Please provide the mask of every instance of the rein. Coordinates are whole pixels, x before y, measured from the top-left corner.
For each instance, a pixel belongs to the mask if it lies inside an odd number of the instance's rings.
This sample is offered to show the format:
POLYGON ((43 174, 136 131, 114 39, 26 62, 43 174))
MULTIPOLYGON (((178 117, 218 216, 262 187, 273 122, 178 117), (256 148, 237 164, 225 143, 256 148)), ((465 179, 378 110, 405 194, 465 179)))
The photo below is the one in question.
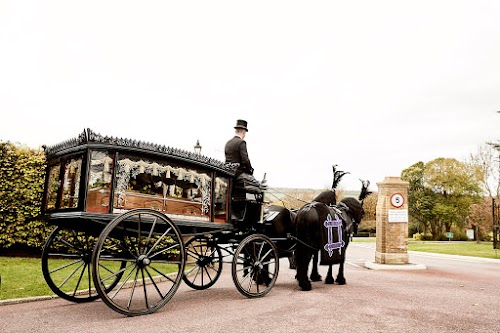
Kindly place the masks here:
POLYGON ((285 205, 284 201, 274 193, 277 193, 293 199, 304 203, 307 204, 311 203, 311 202, 300 199, 287 194, 279 191, 274 190, 276 191, 272 192, 266 192, 266 194, 268 194, 274 197, 280 201, 282 201, 281 202, 285 208, 287 208, 285 205))

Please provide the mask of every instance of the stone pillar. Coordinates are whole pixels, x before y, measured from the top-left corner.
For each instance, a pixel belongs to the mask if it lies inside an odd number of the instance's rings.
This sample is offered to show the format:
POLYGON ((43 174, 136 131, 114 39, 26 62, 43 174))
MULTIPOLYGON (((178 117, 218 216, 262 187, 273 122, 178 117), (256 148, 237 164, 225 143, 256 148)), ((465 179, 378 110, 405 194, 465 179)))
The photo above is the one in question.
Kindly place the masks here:
POLYGON ((386 177, 383 182, 377 183, 378 189, 378 200, 376 208, 376 245, 375 262, 378 264, 391 264, 395 265, 404 264, 408 264, 408 208, 408 182, 402 181, 400 177, 386 177))

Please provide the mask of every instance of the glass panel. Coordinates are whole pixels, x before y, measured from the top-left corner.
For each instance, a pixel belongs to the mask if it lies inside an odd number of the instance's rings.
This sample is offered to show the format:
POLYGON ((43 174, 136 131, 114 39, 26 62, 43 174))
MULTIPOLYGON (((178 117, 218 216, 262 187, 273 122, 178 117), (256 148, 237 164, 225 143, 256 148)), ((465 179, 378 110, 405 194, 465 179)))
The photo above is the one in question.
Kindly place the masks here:
POLYGON ((63 193, 62 200, 60 208, 76 208, 78 205, 78 200, 81 174, 82 158, 79 158, 66 161, 65 166, 63 182, 63 193))
POLYGON ((211 193, 212 178, 206 173, 190 168, 186 168, 173 164, 142 159, 132 156, 124 156, 118 161, 117 170, 117 179, 113 206, 116 213, 136 208, 150 208, 161 211, 174 218, 204 221, 210 221, 211 193))
POLYGON ((106 151, 92 151, 91 156, 89 179, 88 188, 86 208, 86 212, 108 213, 109 211, 111 188, 114 163, 114 153, 110 153, 106 151))
POLYGON ((230 197, 228 191, 228 186, 229 182, 228 178, 220 177, 216 177, 215 182, 214 210, 214 221, 220 223, 227 223, 227 216, 228 198, 230 197))
POLYGON ((60 187, 60 183, 59 178, 61 165, 54 165, 49 168, 48 176, 47 193, 45 207, 46 210, 55 209, 57 201, 57 195, 60 187))

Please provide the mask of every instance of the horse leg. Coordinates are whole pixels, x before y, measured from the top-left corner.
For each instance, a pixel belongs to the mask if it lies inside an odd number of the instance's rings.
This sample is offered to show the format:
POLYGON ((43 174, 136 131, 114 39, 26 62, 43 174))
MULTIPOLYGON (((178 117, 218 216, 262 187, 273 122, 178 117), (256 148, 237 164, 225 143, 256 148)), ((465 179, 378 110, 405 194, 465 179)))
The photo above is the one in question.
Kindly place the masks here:
POLYGON ((339 269, 338 273, 337 278, 336 280, 339 285, 343 285, 347 283, 346 282, 344 275, 344 259, 339 265, 339 269))
POLYGON ((329 264, 329 268, 327 274, 327 276, 325 280, 325 284, 334 284, 335 281, 333 277, 332 268, 333 264, 329 264))
POLYGON ((310 277, 311 281, 315 281, 314 282, 323 280, 322 279, 322 277, 318 272, 318 252, 316 252, 313 254, 313 258, 312 271, 310 277))
POLYGON ((307 275, 309 263, 311 259, 311 251, 302 247, 300 250, 298 246, 296 252, 295 250, 297 271, 296 278, 298 280, 299 286, 303 291, 311 291, 312 287, 307 275))

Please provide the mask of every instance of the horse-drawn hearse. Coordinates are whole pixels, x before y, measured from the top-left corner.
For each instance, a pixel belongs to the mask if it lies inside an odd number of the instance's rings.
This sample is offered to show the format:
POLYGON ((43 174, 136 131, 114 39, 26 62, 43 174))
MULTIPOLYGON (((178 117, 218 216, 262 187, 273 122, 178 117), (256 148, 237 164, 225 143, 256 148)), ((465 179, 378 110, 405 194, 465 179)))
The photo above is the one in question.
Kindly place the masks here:
POLYGON ((173 296, 183 281, 193 289, 205 289, 211 287, 220 277, 224 261, 231 264, 232 278, 238 291, 248 297, 260 297, 266 295, 274 285, 278 275, 280 258, 291 257, 295 251, 307 251, 301 262, 303 274, 305 261, 309 262, 312 247, 293 236, 292 213, 281 208, 271 209, 271 213, 263 217, 264 192, 259 185, 245 182, 235 176, 236 167, 195 153, 140 141, 104 136, 87 129, 76 138, 45 148, 47 167, 42 213, 47 222, 55 226, 46 241, 42 254, 42 271, 47 284, 59 296, 72 302, 88 302, 101 298, 110 308, 124 315, 132 316, 153 313, 165 305, 173 296))

